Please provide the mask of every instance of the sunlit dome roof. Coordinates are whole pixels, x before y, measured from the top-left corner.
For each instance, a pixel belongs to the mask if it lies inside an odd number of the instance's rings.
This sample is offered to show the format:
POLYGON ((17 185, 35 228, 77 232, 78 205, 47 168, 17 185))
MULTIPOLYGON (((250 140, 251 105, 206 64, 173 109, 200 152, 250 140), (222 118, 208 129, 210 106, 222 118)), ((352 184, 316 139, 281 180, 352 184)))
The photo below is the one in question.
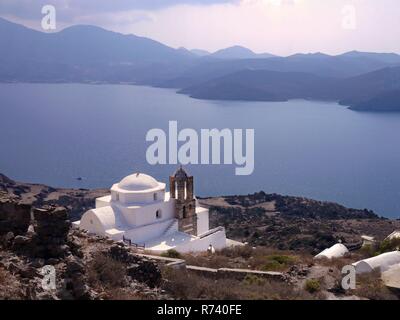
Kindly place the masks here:
POLYGON ((118 185, 119 188, 128 191, 142 191, 152 189, 159 187, 159 183, 152 177, 148 175, 140 173, 138 173, 128 176, 121 180, 121 181, 118 185))

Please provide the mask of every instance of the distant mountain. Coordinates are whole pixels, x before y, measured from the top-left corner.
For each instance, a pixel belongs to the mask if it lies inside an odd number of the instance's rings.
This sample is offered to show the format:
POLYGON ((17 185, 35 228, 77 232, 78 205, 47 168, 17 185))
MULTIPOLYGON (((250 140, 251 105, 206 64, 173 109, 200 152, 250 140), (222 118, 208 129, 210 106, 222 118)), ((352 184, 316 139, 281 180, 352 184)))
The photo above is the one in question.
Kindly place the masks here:
POLYGON ((224 49, 220 50, 210 55, 210 57, 221 59, 247 59, 268 58, 275 57, 274 55, 266 53, 262 54, 257 54, 250 50, 250 49, 240 46, 234 46, 224 49))
POLYGON ((14 184, 15 182, 6 176, 0 173, 0 184, 14 184))
POLYGON ((315 53, 299 53, 291 55, 287 58, 294 60, 299 59, 328 59, 334 56, 329 55, 319 52, 315 53))
POLYGON ((125 35, 90 26, 76 26, 68 28, 56 33, 43 33, 23 27, 0 18, 0 80, 16 81, 61 81, 65 80, 112 81, 124 81, 141 82, 157 77, 169 76, 191 62, 197 58, 188 51, 176 50, 153 40, 133 35, 125 35))
POLYGON ((343 79, 328 77, 323 77, 312 74, 296 72, 281 72, 262 70, 248 70, 236 72, 225 76, 210 80, 201 84, 188 87, 178 92, 190 95, 192 98, 219 100, 239 100, 262 101, 285 101, 291 99, 304 99, 337 101, 344 105, 350 106, 356 110, 400 110, 400 67, 395 67, 384 69, 359 76, 343 79))
POLYGON ((193 49, 189 51, 191 52, 197 56, 202 57, 210 55, 211 53, 205 50, 197 49, 193 49))
POLYGON ((194 98, 202 99, 221 100, 267 101, 285 101, 292 99, 332 99, 329 88, 334 87, 336 79, 324 78, 311 74, 296 72, 281 72, 262 70, 245 70, 236 72, 232 74, 211 80, 203 84, 190 87, 183 89, 179 93, 187 94, 194 98))
POLYGON ((398 110, 400 83, 400 56, 393 53, 373 53, 353 51, 337 56, 326 55, 322 53, 298 54, 287 57, 276 57, 269 54, 257 54, 247 48, 236 46, 218 51, 212 54, 199 50, 175 49, 153 40, 133 35, 124 35, 92 26, 74 26, 55 33, 45 33, 33 30, 0 18, 0 81, 13 82, 69 82, 132 83, 179 89, 181 93, 185 93, 197 98, 212 99, 279 101, 297 98, 335 100, 356 110, 398 110))
POLYGON ((157 85, 161 87, 177 88, 182 89, 193 86, 202 84, 208 81, 232 74, 244 70, 265 70, 283 72, 295 72, 308 73, 323 77, 331 77, 343 79, 360 75, 385 68, 397 64, 388 63, 368 57, 331 56, 319 53, 314 54, 298 54, 287 57, 276 57, 265 59, 250 59, 228 60, 224 59, 202 60, 185 70, 182 74, 177 77, 158 82, 157 85))
POLYGON ((340 102, 345 105, 348 105, 354 108, 359 105, 358 109, 361 109, 363 104, 383 94, 395 91, 400 89, 400 67, 392 67, 390 68, 386 68, 365 74, 359 76, 346 79, 342 81, 336 86, 335 91, 340 98, 340 102))
POLYGON ((348 52, 341 55, 342 57, 363 58, 367 58, 376 60, 392 64, 396 64, 400 63, 400 55, 393 53, 371 53, 367 52, 351 51, 352 52, 348 52))
POLYGON ((191 57, 193 58, 198 56, 190 50, 189 50, 184 47, 181 47, 177 49, 177 51, 184 55, 189 56, 187 57, 191 57))
POLYGON ((389 91, 384 92, 376 96, 371 99, 357 104, 349 108, 356 111, 372 111, 387 112, 400 111, 400 88, 399 90, 389 91))

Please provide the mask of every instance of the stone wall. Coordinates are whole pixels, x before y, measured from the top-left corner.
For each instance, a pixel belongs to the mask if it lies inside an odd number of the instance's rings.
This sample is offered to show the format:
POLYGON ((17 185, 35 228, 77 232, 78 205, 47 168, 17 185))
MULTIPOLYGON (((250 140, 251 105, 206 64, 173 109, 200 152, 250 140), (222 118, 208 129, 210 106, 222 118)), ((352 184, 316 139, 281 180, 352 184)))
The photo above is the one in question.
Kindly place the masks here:
POLYGON ((216 269, 194 266, 188 266, 185 268, 189 271, 199 274, 203 276, 210 277, 216 279, 226 278, 239 280, 240 281, 244 280, 248 276, 255 276, 255 277, 268 279, 280 281, 285 281, 285 276, 282 272, 259 271, 256 270, 242 269, 222 268, 216 269))
POLYGON ((155 287, 160 285, 162 280, 161 272, 157 264, 143 256, 139 256, 131 252, 130 248, 126 246, 122 243, 117 243, 110 248, 108 252, 105 253, 115 260, 123 263, 128 265, 127 269, 127 273, 131 278, 136 280, 140 282, 146 283, 150 287, 155 287))

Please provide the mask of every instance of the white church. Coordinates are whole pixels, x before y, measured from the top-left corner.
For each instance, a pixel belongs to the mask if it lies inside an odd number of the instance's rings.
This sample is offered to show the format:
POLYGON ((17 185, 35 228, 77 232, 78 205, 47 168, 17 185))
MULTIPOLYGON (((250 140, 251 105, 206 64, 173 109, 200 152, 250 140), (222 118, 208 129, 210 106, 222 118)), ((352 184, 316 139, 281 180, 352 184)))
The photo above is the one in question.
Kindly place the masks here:
POLYGON ((170 179, 170 192, 166 192, 166 184, 159 182, 149 175, 138 173, 128 176, 112 186, 110 195, 96 199, 96 208, 88 211, 84 214, 81 220, 74 224, 80 228, 86 230, 90 233, 109 237, 117 241, 125 241, 137 246, 143 247, 147 250, 159 253, 172 249, 182 252, 193 252, 206 251, 211 246, 215 249, 221 249, 227 246, 227 241, 224 227, 220 227, 209 230, 209 211, 199 205, 194 195, 193 180, 181 166, 170 179))

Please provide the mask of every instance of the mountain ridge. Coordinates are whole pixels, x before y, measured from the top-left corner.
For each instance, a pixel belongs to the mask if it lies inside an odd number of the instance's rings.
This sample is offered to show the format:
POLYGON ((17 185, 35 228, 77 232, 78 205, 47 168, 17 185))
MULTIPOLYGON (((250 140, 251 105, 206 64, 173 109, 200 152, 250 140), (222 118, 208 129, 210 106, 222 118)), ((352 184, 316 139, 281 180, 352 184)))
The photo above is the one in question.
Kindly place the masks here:
POLYGON ((97 26, 83 25, 72 26, 55 33, 46 33, 31 29, 0 18, 0 82, 33 82, 126 83, 176 89, 195 98, 227 100, 270 101, 284 101, 295 98, 332 100, 351 107, 358 111, 365 109, 378 111, 388 109, 392 111, 400 110, 400 99, 397 94, 388 92, 399 90, 400 86, 400 56, 394 53, 377 53, 354 51, 335 56, 325 54, 320 52, 306 54, 300 53, 285 57, 257 54, 245 47, 237 46, 226 48, 210 54, 190 51, 184 48, 174 49, 154 40, 131 34, 127 35, 107 30, 97 26), (371 106, 375 103, 385 103, 386 107, 371 106), (237 76, 245 76, 246 82, 242 80, 237 76))
POLYGON ((221 49, 209 55, 209 57, 211 57, 221 59, 250 59, 255 58, 253 59, 264 58, 269 58, 276 57, 276 56, 268 53, 264 53, 258 54, 247 48, 242 46, 236 45, 237 46, 232 46, 227 48, 221 49))

